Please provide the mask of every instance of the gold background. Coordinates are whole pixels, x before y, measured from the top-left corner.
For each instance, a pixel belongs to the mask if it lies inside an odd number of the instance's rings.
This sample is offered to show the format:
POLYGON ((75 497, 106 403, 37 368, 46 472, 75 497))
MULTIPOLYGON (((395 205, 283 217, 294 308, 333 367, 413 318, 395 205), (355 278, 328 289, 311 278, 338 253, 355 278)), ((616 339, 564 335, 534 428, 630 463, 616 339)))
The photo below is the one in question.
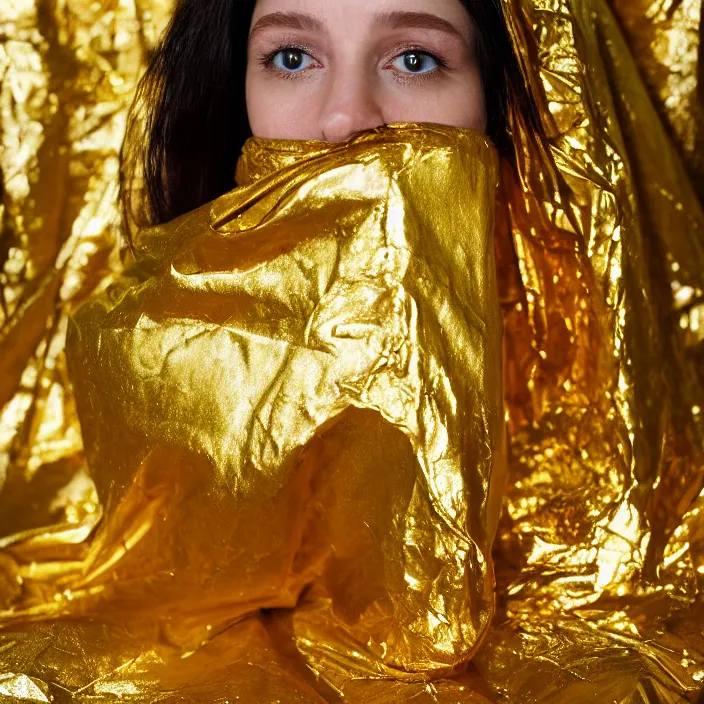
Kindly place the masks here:
MULTIPOLYGON (((474 665, 496 696, 511 701, 581 701, 597 692, 618 702, 673 702, 695 695, 704 681, 704 643, 700 597, 703 578, 704 397, 701 375, 704 338, 704 169, 700 2, 693 0, 505 0, 509 23, 548 135, 548 145, 537 144, 515 116, 520 180, 506 173, 499 243, 505 317, 506 386, 512 462, 504 518, 495 550, 500 608, 494 631, 474 665)), ((169 14, 168 2, 4 1, 0 10, 0 174, 2 179, 0 401, 0 603, 9 604, 19 591, 21 570, 44 570, 40 559, 24 564, 20 544, 64 544, 67 560, 78 560, 101 511, 85 461, 63 353, 68 314, 119 270, 119 221, 116 204, 117 155, 135 82, 169 14)))

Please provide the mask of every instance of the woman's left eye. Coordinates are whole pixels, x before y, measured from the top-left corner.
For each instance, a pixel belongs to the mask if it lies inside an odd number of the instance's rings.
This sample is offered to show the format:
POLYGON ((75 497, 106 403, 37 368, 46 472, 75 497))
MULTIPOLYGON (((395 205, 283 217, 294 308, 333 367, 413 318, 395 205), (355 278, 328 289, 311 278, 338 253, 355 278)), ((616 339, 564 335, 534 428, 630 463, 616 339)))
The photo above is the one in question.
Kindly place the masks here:
POLYGON ((405 52, 396 58, 392 65, 398 70, 404 73, 413 74, 423 74, 428 73, 442 66, 439 60, 431 55, 422 51, 414 50, 405 52))

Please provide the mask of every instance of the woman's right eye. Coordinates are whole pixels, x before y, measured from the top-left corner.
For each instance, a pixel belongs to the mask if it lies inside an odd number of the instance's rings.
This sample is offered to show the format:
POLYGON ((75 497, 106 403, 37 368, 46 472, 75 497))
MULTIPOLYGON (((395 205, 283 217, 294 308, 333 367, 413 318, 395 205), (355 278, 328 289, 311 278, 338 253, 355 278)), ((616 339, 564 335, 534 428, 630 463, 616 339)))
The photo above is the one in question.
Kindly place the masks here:
POLYGON ((271 63, 275 68, 288 73, 295 73, 307 68, 313 63, 313 59, 303 50, 290 47, 279 50, 271 59, 271 63))

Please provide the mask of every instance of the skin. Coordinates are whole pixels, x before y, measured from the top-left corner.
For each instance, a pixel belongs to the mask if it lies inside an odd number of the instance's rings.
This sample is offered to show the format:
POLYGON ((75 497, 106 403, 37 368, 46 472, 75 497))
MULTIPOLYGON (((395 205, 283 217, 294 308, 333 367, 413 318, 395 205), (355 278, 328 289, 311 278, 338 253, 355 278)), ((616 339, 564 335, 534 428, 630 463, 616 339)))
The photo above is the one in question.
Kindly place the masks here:
POLYGON ((396 122, 429 122, 484 131, 487 122, 481 75, 475 53, 475 29, 470 15, 459 0, 257 0, 250 32, 246 89, 247 106, 252 133, 257 137, 342 142, 365 130, 396 122))

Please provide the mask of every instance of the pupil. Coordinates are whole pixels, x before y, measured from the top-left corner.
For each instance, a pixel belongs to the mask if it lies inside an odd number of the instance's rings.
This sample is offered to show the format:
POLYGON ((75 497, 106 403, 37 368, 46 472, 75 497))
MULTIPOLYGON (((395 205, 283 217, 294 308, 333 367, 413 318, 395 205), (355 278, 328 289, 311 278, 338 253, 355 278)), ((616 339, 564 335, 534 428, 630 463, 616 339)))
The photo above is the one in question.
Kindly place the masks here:
POLYGON ((414 72, 422 71, 423 63, 423 58, 421 54, 417 53, 410 53, 405 55, 404 59, 404 63, 407 70, 414 72))
POLYGON ((302 52, 298 50, 288 50, 284 52, 283 61, 285 68, 290 70, 294 70, 298 68, 302 65, 303 59, 302 52))

